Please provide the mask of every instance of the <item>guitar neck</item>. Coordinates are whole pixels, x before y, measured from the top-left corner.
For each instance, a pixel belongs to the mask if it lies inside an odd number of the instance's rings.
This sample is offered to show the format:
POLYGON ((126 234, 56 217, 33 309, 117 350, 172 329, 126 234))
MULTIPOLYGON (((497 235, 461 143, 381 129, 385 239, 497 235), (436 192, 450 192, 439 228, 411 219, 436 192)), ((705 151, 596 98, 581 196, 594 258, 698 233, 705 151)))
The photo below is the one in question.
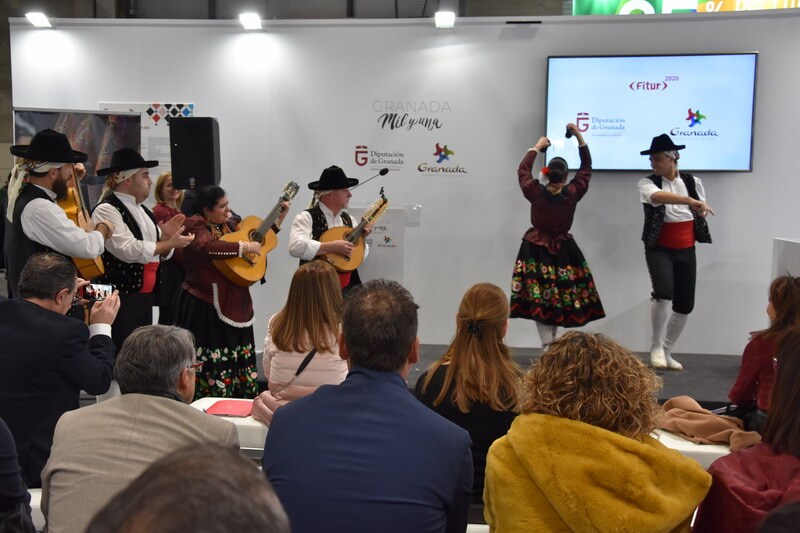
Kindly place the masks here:
POLYGON ((263 236, 270 229, 277 219, 280 213, 283 200, 282 198, 270 212, 265 218, 261 224, 258 229, 258 233, 263 236))
POLYGON ((366 219, 363 219, 353 231, 349 233, 346 239, 349 243, 355 244, 363 233, 363 231, 368 222, 366 219))

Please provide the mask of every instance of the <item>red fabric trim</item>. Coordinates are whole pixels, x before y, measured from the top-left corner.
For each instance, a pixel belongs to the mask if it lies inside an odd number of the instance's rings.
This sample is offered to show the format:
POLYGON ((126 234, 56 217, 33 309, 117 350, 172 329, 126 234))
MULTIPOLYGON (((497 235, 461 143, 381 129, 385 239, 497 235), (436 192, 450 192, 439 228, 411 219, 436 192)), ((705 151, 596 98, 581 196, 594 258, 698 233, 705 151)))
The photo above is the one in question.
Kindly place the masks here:
MULTIPOLYGON (((603 318, 606 316, 604 312, 591 308, 581 317, 570 314, 565 314, 559 319, 553 320, 559 325, 563 323, 575 323, 581 325, 587 323, 595 318, 603 318)), ((524 317, 533 319, 537 316, 547 323, 549 323, 554 313, 545 314, 542 310, 542 308, 536 308, 530 313, 527 312, 521 309, 519 305, 515 304, 511 306, 511 311, 515 310, 521 314, 527 315, 524 317)), ((522 317, 515 317, 518 318, 524 318, 522 317)))
POLYGON ((345 288, 346 287, 350 284, 352 272, 347 272, 349 273, 338 273, 341 288, 345 288))
POLYGON ((151 293, 155 289, 156 281, 156 276, 159 265, 159 262, 151 262, 144 265, 142 286, 139 293, 151 293))
POLYGON ((694 221, 685 221, 686 222, 663 223, 657 245, 667 248, 676 249, 682 249, 691 248, 695 244, 694 221))

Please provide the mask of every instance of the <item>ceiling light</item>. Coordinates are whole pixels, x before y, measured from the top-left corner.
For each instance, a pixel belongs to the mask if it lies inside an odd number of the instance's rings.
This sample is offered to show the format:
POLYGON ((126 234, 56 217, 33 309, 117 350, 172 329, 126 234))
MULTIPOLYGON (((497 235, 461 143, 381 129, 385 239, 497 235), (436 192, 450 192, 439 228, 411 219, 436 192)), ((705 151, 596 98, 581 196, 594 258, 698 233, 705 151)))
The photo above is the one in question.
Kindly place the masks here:
POLYGON ((453 28, 455 20, 455 13, 451 11, 439 11, 435 13, 435 24, 437 28, 453 28))
POLYGON ((25 15, 28 20, 32 24, 36 27, 52 27, 49 19, 41 12, 30 12, 25 15))
POLYGON ((243 13, 239 15, 239 19, 245 30, 251 30, 262 29, 261 19, 259 14, 250 12, 252 13, 243 13))

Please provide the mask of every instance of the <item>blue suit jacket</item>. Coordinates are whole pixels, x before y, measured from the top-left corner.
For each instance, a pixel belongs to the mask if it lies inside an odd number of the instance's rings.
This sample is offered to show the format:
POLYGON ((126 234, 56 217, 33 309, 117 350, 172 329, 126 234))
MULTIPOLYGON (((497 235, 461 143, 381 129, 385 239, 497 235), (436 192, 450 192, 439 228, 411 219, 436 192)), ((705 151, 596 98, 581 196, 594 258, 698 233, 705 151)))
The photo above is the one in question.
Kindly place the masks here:
POLYGON ((41 472, 49 456, 56 424, 63 412, 79 408, 79 391, 84 390, 90 394, 102 394, 108 390, 112 377, 115 350, 113 342, 108 335, 95 335, 90 340, 88 328, 84 323, 23 300, 0 300, 0 400, 0 414, 13 434, 23 479, 29 487, 41 487, 41 472))
POLYGON ((276 411, 268 433, 262 465, 289 516, 293 533, 322 532, 463 532, 466 528, 473 474, 469 435, 466 431, 435 413, 416 400, 399 374, 354 367, 341 385, 321 387, 311 395, 290 403, 276 411))

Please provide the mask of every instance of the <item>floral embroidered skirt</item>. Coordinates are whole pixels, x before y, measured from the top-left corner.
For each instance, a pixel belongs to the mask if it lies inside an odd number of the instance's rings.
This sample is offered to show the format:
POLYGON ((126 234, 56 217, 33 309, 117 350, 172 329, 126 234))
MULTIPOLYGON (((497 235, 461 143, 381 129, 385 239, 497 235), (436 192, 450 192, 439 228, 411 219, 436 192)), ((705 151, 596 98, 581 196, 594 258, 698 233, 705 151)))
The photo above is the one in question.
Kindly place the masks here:
POLYGON ((194 333, 197 350, 197 362, 204 362, 196 375, 195 399, 206 397, 254 398, 258 393, 256 359, 252 326, 241 328, 234 327, 221 321, 213 305, 199 299, 180 288, 175 298, 173 305, 173 323, 194 333))
POLYGON ((523 240, 519 252, 512 277, 511 318, 525 318, 546 324, 563 327, 578 327, 605 316, 601 301, 595 286, 591 271, 581 251, 573 239, 570 238, 563 242, 557 254, 553 255, 545 247, 523 240))

